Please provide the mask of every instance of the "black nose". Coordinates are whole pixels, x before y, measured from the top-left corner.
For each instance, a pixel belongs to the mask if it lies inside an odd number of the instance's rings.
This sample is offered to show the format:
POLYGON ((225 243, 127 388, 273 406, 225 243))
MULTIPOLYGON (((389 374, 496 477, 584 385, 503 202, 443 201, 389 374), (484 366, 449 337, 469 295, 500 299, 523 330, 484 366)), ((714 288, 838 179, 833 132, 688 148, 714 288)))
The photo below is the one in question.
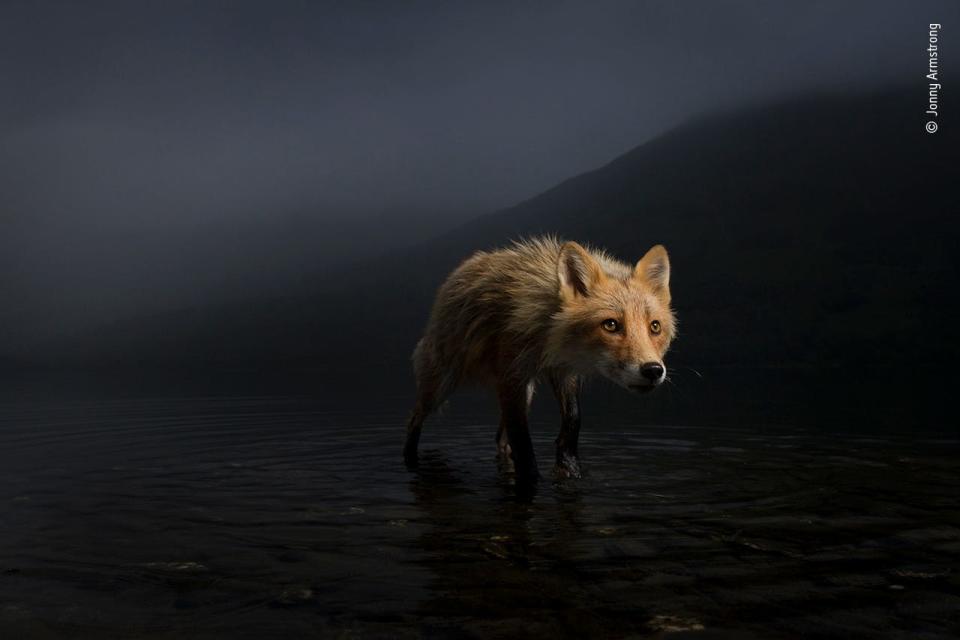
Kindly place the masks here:
POLYGON ((652 362, 642 365, 640 370, 643 377, 654 383, 660 380, 664 372, 663 366, 655 362, 652 362))

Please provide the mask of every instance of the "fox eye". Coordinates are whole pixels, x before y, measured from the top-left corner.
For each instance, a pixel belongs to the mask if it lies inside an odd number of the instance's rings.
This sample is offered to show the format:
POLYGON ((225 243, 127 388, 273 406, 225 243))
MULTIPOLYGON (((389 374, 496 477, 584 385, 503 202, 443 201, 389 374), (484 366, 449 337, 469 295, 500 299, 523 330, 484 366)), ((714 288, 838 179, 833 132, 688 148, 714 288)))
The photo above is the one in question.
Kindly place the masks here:
POLYGON ((616 332, 619 328, 619 324, 616 320, 612 319, 605 319, 601 324, 602 328, 609 332, 616 332))
POLYGON ((652 334, 657 335, 661 333, 661 323, 657 320, 653 320, 650 324, 650 330, 652 334))

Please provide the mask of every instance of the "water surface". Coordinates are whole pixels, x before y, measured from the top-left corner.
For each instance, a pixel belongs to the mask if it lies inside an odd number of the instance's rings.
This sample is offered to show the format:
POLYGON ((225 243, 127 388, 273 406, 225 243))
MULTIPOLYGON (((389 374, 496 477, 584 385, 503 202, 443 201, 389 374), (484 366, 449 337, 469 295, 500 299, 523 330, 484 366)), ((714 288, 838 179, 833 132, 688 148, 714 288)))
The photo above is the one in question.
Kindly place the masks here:
POLYGON ((58 393, 23 391, 5 395, 0 416, 0 634, 4 637, 270 637, 284 634, 347 637, 586 637, 667 636, 948 638, 960 632, 960 443, 946 435, 837 434, 810 428, 722 428, 648 425, 594 408, 580 442, 587 478, 559 481, 549 472, 554 423, 537 417, 533 430, 544 477, 532 495, 518 495, 508 466, 495 456, 493 407, 466 403, 425 427, 419 468, 406 469, 400 456, 407 399, 398 391, 351 402, 321 386, 309 393, 184 392, 58 393))

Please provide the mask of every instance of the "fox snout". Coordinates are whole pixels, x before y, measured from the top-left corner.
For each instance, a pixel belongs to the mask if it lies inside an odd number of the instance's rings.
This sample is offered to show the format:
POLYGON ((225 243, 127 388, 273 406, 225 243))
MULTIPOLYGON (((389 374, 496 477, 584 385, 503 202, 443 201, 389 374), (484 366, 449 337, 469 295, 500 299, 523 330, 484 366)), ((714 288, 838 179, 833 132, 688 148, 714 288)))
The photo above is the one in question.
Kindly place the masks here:
POLYGON ((659 362, 649 362, 644 364, 640 368, 641 376, 651 384, 656 385, 661 383, 665 375, 665 369, 659 362))
POLYGON ((666 370, 662 363, 656 361, 652 361, 636 365, 636 374, 633 381, 629 383, 629 387, 634 390, 643 392, 652 390, 658 386, 665 380, 666 374, 666 370))

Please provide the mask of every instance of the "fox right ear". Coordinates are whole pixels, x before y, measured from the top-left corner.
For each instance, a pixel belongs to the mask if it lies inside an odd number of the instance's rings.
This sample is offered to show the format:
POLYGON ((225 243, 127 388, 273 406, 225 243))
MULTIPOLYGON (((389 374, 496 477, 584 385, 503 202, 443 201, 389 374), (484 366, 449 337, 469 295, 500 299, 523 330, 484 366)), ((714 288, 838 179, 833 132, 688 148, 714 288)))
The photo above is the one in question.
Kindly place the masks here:
POLYGON ((665 303, 670 304, 670 262, 666 249, 661 245, 655 245, 637 263, 634 270, 634 276, 648 283, 652 290, 663 299, 665 303))
POLYGON ((603 272, 599 264, 582 246, 575 242, 567 242, 561 248, 558 261, 558 272, 561 296, 572 298, 578 296, 588 296, 593 286, 603 278, 603 272))

